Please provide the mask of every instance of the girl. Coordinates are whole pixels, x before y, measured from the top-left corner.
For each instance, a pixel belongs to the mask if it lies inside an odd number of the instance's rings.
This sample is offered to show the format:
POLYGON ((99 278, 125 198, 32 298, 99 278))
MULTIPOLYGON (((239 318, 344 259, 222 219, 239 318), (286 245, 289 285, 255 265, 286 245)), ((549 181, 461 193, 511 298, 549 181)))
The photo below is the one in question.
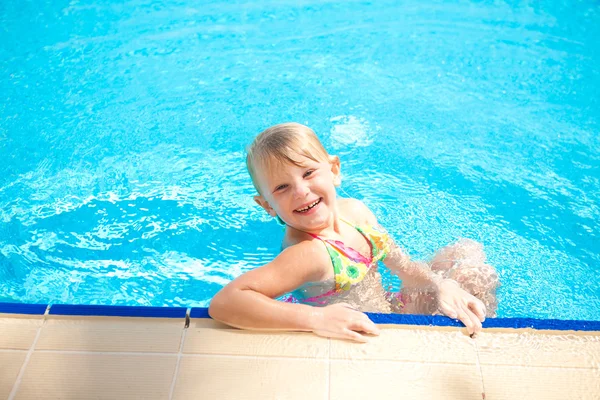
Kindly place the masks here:
POLYGON ((402 251, 379 225, 373 213, 360 200, 337 198, 335 187, 341 183, 339 158, 328 154, 312 130, 300 124, 287 123, 271 127, 257 136, 248 151, 247 166, 258 195, 253 198, 267 213, 286 226, 283 242, 283 251, 270 263, 240 276, 215 295, 208 310, 212 318, 238 328, 257 330, 311 331, 320 336, 348 339, 363 342, 368 339, 360 333, 379 334, 378 327, 362 312, 441 313, 463 321, 470 334, 479 331, 486 315, 494 315, 496 306, 495 291, 499 281, 494 268, 486 264, 481 244, 465 239, 440 251, 429 264, 413 261, 402 251), (403 288, 399 295, 387 293, 383 288, 377 266, 380 260, 403 280, 403 288), (274 299, 291 291, 295 302, 281 302, 274 299))

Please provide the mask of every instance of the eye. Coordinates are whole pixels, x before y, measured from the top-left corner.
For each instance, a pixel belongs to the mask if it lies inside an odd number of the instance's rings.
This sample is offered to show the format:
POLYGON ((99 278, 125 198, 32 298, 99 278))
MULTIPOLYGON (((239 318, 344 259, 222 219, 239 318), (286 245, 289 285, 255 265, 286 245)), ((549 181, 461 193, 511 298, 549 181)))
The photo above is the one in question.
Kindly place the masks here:
POLYGON ((304 176, 305 178, 311 175, 312 175, 313 172, 315 172, 315 170, 309 170, 305 172, 304 176))
POLYGON ((284 189, 289 185, 285 184, 283 184, 278 186, 277 186, 274 191, 277 192, 275 191, 279 191, 284 189))

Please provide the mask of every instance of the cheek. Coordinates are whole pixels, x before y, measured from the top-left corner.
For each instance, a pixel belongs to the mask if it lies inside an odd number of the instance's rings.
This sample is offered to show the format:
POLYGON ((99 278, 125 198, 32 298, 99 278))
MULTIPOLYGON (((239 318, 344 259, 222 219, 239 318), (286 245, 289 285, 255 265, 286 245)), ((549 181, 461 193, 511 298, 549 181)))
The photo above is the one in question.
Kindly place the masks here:
POLYGON ((320 186, 326 190, 327 192, 331 192, 331 193, 335 192, 334 179, 334 178, 332 174, 328 174, 322 178, 320 182, 320 186))
POLYGON ((272 198, 270 203, 269 203, 274 210, 278 211, 285 210, 286 199, 286 195, 280 195, 275 198, 272 198))

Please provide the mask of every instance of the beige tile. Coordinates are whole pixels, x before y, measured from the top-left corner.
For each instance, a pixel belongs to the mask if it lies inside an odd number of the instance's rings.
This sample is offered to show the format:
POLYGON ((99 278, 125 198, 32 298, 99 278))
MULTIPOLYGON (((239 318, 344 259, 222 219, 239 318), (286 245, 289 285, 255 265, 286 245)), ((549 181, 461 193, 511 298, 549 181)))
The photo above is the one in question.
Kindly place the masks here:
POLYGON ((43 324, 43 316, 32 316, 5 314, 0 314, 0 338, 0 349, 15 349, 26 350, 30 348, 33 342, 39 327, 43 324))
POLYGON ((204 328, 225 329, 234 329, 230 326, 222 323, 212 319, 206 318, 200 318, 196 319, 190 319, 190 328, 204 328))
POLYGON ((331 358, 346 360, 387 360, 452 363, 474 364, 476 360, 476 353, 473 340, 458 330, 437 330, 411 326, 381 329, 379 337, 370 337, 368 344, 359 344, 347 341, 331 340, 331 358))
POLYGON ((182 319, 95 317, 63 317, 49 316, 36 346, 36 350, 107 351, 116 352, 120 351, 131 352, 166 352, 175 353, 179 351, 181 336, 186 322, 182 319))
POLYGON ((177 359, 177 355, 114 355, 89 353, 34 352, 29 362, 15 399, 55 399, 70 400, 99 399, 168 399, 177 359))
POLYGON ((192 320, 186 334, 183 352, 187 354, 214 354, 260 356, 296 357, 305 358, 327 358, 329 353, 329 346, 328 339, 317 336, 311 333, 258 332, 235 329, 211 320, 192 320))
POLYGON ((453 364, 435 364, 416 362, 380 361, 357 360, 351 361, 331 360, 330 400, 364 399, 407 399, 482 400, 482 387, 480 375, 475 365, 453 364))
POLYGON ((562 335, 548 334, 538 331, 531 332, 494 333, 484 332, 475 339, 479 349, 480 360, 482 364, 505 365, 515 365, 543 367, 548 366, 567 367, 600 368, 600 336, 564 334, 562 335))
POLYGON ((7 399, 12 389, 21 368, 28 352, 24 351, 0 351, 0 399, 7 399))
POLYGON ((483 365, 482 367, 487 400, 538 399, 551 400, 582 399, 596 400, 600 398, 600 374, 598 369, 554 368, 543 368, 516 366, 501 366, 483 365))
POLYGON ((327 384, 328 365, 326 360, 306 360, 290 358, 286 359, 206 356, 183 356, 180 366, 173 399, 216 399, 223 400, 232 399, 257 400, 282 399, 291 400, 322 399, 328 399, 327 384))

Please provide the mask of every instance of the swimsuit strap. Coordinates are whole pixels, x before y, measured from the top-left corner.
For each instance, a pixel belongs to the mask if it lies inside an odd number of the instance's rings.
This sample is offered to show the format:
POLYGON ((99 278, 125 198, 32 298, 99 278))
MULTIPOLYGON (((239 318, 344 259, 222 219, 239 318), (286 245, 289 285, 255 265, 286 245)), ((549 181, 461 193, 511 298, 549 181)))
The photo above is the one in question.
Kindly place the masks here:
POLYGON ((310 236, 323 242, 330 257, 334 270, 335 288, 333 291, 317 297, 325 297, 343 290, 348 290, 355 284, 361 281, 372 266, 375 265, 373 257, 373 243, 359 228, 343 218, 339 218, 344 222, 356 229, 370 244, 371 258, 366 257, 354 249, 345 245, 343 242, 333 239, 329 239, 307 232, 310 236))
POLYGON ((369 242, 371 250, 371 260, 367 260, 364 256, 352 248, 345 246, 343 242, 333 239, 329 239, 307 232, 310 236, 334 247, 343 254, 356 261, 361 261, 368 264, 384 260, 390 251, 390 247, 391 241, 389 236, 385 231, 369 225, 360 226, 356 225, 341 217, 338 218, 355 229, 369 242))
POLYGON ((346 246, 343 242, 335 239, 330 239, 321 237, 321 236, 306 232, 314 238, 320 240, 326 244, 332 246, 336 250, 351 260, 355 262, 360 262, 364 263, 368 265, 372 263, 372 259, 374 254, 373 247, 373 242, 359 227, 355 226, 346 220, 342 218, 339 219, 341 220, 349 225, 355 229, 369 242, 371 255, 371 259, 366 257, 351 247, 346 246))
POLYGON ((391 244, 392 242, 388 234, 384 230, 368 225, 361 227, 355 227, 359 232, 370 241, 372 250, 372 255, 373 261, 371 262, 383 261, 390 252, 391 250, 391 244))
POLYGON ((340 217, 339 218, 340 220, 346 223, 351 226, 356 228, 356 226, 344 218, 340 217))
MULTIPOLYGON (((307 232, 310 236, 323 242, 330 257, 334 271, 334 276, 335 286, 332 290, 328 290, 324 293, 308 298, 303 301, 324 305, 328 303, 327 297, 331 296, 350 289, 356 284, 362 281, 372 267, 377 268, 377 263, 383 260, 389 251, 389 238, 386 233, 368 225, 363 227, 355 226, 345 219, 339 218, 343 221, 354 228, 367 240, 370 245, 371 255, 371 260, 361 254, 353 248, 345 246, 343 242, 337 240, 324 238, 320 236, 307 232)), ((294 301, 293 298, 289 301, 294 301)))

